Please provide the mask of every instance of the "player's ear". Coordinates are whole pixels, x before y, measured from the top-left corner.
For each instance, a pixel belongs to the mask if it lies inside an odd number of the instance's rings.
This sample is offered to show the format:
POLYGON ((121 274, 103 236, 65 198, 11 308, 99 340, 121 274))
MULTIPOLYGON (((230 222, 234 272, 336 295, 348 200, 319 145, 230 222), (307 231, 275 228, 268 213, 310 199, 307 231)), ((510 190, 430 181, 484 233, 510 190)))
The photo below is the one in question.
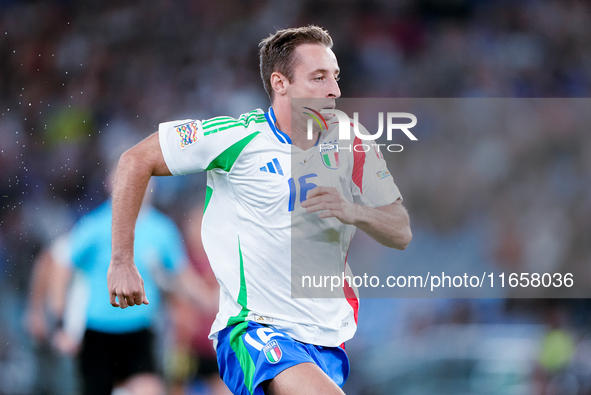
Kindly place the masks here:
POLYGON ((282 74, 278 72, 273 72, 271 75, 270 80, 271 86, 275 93, 281 95, 285 94, 287 87, 289 83, 288 79, 282 74))

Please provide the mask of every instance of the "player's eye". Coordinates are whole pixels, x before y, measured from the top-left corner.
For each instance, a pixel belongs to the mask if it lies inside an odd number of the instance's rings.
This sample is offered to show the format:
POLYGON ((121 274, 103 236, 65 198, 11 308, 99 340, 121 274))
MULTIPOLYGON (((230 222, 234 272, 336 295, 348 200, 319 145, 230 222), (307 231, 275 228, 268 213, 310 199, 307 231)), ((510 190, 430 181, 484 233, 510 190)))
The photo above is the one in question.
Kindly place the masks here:
POLYGON ((335 76, 335 81, 337 81, 337 83, 340 79, 340 76, 336 75, 338 76, 335 76))

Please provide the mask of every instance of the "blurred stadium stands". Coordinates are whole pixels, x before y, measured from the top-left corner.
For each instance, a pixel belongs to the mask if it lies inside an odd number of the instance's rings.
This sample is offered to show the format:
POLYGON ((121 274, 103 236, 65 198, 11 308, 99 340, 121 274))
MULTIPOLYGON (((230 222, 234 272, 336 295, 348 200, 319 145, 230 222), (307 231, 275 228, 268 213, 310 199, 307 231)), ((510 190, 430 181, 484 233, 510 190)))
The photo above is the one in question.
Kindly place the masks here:
MULTIPOLYGON (((269 106, 258 73, 257 43, 277 28, 315 23, 330 30, 342 71, 341 86, 344 97, 494 98, 531 97, 589 97, 591 86, 591 2, 587 0, 421 0, 211 1, 32 1, 0 0, 0 394, 32 394, 36 373, 31 345, 22 328, 22 314, 27 298, 31 265, 37 252, 105 198, 104 173, 122 151, 156 130, 160 121, 191 117, 206 118, 222 114, 236 116, 253 108, 269 106)), ((517 126, 494 134, 431 134, 419 136, 420 149, 386 157, 409 210, 416 239, 424 249, 374 257, 401 266, 419 256, 448 254, 463 240, 469 240, 470 259, 508 270, 544 266, 554 271, 569 270, 582 277, 591 277, 591 134, 584 125, 558 133, 550 127, 540 134, 517 126)), ((359 334, 348 346, 354 369, 345 390, 350 394, 591 394, 590 305, 586 300, 377 300, 362 300, 359 334)), ((155 204, 181 224, 190 206, 204 197, 204 179, 202 175, 159 180, 155 204)), ((567 108, 549 114, 548 121, 563 122, 567 108)), ((359 234, 357 244, 372 243, 359 234)))

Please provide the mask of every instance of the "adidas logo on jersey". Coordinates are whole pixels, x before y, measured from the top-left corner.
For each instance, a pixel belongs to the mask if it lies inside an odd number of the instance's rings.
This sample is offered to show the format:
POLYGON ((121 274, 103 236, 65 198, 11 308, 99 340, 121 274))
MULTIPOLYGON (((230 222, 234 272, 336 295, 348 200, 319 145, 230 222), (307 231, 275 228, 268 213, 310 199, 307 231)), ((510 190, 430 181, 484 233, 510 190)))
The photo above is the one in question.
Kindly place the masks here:
POLYGON ((273 318, 266 316, 260 316, 255 314, 254 317, 254 321, 259 322, 273 322, 273 318))
POLYGON ((273 160, 269 162, 264 166, 260 168, 260 171, 265 172, 269 172, 275 174, 284 175, 283 171, 279 162, 277 158, 274 158, 273 160))

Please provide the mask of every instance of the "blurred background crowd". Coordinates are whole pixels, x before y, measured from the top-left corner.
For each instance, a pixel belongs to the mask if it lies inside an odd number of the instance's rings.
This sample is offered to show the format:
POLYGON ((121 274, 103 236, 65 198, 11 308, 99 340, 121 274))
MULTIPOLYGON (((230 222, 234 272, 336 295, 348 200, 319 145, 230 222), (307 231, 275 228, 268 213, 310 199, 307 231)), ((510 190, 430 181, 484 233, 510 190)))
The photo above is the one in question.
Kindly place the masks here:
MULTIPOLYGON (((76 394, 76 377, 67 358, 52 372, 44 369, 38 342, 27 330, 26 312, 31 296, 31 274, 38 255, 78 220, 108 198, 105 182, 108 169, 123 151, 156 130, 159 122, 184 118, 204 119, 219 115, 237 116, 252 109, 269 107, 258 73, 257 44, 278 28, 316 23, 330 31, 341 69, 342 97, 391 98, 473 98, 475 102, 496 98, 555 98, 539 112, 525 112, 512 123, 498 128, 444 128, 433 125, 400 153, 384 153, 411 216, 414 240, 404 253, 378 250, 366 236, 358 233, 355 243, 359 251, 374 250, 370 258, 360 253, 351 258, 353 270, 363 271, 363 264, 379 261, 393 268, 425 263, 444 266, 459 262, 507 271, 571 272, 583 282, 591 276, 591 140, 585 111, 572 111, 574 105, 585 108, 591 88, 591 2, 586 0, 384 0, 208 1, 192 0, 170 1, 34 1, 0 0, 0 394, 76 394)), ((353 373, 344 390, 351 394, 591 394, 591 304, 585 299, 363 299, 358 335, 348 344, 353 373)), ((205 176, 200 175, 158 179, 152 203, 176 222, 189 242, 200 220, 194 210, 205 198, 205 176)), ((181 373, 185 394, 210 393, 214 390, 201 377, 181 373)), ((183 321, 169 312, 158 325, 163 338, 173 322, 183 321)), ((180 374, 170 367, 171 358, 162 357, 162 368, 171 382, 180 374)), ((208 277, 201 254, 192 254, 193 263, 208 277)), ((197 360, 199 352, 194 346, 187 358, 197 360)), ((163 356, 172 340, 162 342, 163 356)))

